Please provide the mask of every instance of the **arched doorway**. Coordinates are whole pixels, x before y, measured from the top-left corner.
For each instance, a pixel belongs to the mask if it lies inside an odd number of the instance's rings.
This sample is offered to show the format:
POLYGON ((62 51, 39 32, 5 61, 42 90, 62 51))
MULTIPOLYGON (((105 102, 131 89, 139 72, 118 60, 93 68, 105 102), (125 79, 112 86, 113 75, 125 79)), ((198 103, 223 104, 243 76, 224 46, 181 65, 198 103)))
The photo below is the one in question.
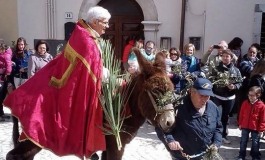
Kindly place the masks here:
POLYGON ((104 35, 103 38, 108 39, 110 39, 112 43, 115 48, 115 54, 117 58, 121 59, 123 51, 123 49, 126 43, 126 40, 129 36, 134 35, 143 34, 143 26, 141 23, 144 19, 143 12, 141 8, 138 3, 134 0, 103 0, 98 3, 98 5, 108 9, 112 16, 110 20, 110 26, 109 28, 104 35))

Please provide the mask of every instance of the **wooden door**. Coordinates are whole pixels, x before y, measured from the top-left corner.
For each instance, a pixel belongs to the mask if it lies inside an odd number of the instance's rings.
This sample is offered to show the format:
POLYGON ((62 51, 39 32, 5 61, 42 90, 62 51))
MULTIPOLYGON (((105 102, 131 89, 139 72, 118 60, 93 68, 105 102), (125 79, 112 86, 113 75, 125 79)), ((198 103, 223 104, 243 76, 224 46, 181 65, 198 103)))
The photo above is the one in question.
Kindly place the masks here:
POLYGON ((103 36, 104 39, 110 39, 112 43, 113 47, 115 47, 115 54, 120 60, 122 57, 123 49, 126 44, 126 41, 129 36, 134 35, 142 34, 143 27, 142 26, 140 17, 136 16, 113 16, 110 21, 109 28, 103 36))
POLYGON ((142 10, 138 3, 134 0, 102 0, 97 4, 107 9, 111 13, 111 17, 109 27, 106 32, 103 36, 103 38, 108 39, 110 39, 112 43, 115 48, 115 54, 120 60, 122 57, 123 49, 126 43, 126 39, 130 36, 134 35, 143 34, 143 26, 141 23, 144 19, 142 10))

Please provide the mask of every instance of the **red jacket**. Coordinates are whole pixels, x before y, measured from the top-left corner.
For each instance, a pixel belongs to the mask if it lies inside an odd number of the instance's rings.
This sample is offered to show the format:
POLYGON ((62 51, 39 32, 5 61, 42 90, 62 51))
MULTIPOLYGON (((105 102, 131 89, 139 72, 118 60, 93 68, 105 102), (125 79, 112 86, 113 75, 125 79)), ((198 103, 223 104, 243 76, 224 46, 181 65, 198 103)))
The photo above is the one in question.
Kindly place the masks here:
POLYGON ((125 47, 123 53, 122 61, 123 63, 127 63, 129 55, 131 49, 134 45, 135 41, 134 43, 134 40, 130 40, 129 42, 125 47))
POLYGON ((241 128, 254 130, 260 132, 265 131, 265 104, 261 101, 259 100, 252 104, 247 100, 245 100, 242 105, 241 108, 239 118, 239 125, 241 128))

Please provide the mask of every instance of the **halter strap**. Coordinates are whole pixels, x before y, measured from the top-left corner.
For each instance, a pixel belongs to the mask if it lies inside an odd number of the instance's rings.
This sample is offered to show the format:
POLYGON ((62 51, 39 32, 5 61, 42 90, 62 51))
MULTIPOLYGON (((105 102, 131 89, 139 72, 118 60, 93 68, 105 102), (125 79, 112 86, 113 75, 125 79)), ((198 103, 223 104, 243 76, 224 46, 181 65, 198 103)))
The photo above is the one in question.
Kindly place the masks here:
POLYGON ((161 108, 164 108, 162 109, 160 108, 155 101, 150 91, 147 91, 149 97, 156 112, 156 116, 153 118, 155 119, 157 115, 157 114, 161 114, 166 111, 174 111, 174 108, 172 104, 170 103, 171 104, 167 104, 161 108))

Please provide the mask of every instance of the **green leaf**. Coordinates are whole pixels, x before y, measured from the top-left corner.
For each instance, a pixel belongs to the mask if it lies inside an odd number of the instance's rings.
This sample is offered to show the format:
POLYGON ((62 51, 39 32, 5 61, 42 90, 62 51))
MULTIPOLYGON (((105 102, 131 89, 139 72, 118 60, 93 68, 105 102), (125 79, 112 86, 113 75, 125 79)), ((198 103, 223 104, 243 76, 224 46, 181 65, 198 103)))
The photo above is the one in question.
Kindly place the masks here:
POLYGON ((105 122, 102 129, 105 134, 108 135, 113 135, 115 136, 118 148, 120 150, 122 146, 120 138, 120 134, 125 117, 126 119, 124 112, 124 106, 126 106, 128 99, 127 97, 130 95, 128 88, 121 88, 120 83, 119 84, 117 80, 122 79, 126 81, 127 82, 127 86, 130 85, 130 80, 128 75, 126 74, 122 74, 121 68, 121 64, 120 60, 117 59, 114 54, 114 51, 111 44, 109 40, 105 41, 105 40, 101 42, 102 51, 103 65, 105 67, 109 70, 109 77, 107 81, 103 83, 102 84, 102 94, 100 98, 99 98, 102 105, 104 114, 105 122))

